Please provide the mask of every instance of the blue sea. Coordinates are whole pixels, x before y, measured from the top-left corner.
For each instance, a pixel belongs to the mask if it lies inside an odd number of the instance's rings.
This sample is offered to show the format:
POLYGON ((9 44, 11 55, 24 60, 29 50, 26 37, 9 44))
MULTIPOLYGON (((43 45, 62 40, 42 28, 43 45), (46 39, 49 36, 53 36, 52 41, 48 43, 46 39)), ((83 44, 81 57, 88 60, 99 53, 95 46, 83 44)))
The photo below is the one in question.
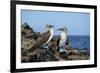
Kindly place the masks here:
POLYGON ((78 48, 82 49, 85 48, 89 49, 90 47, 90 36, 68 36, 68 39, 70 43, 73 48, 78 48))

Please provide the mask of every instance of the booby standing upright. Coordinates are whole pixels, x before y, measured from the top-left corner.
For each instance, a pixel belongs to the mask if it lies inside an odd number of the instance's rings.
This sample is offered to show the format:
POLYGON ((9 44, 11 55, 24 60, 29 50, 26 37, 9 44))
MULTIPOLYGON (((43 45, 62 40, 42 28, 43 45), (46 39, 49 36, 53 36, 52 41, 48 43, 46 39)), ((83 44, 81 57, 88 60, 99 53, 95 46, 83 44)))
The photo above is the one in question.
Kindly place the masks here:
POLYGON ((68 45, 68 38, 67 33, 67 29, 68 28, 64 27, 57 30, 61 31, 60 40, 59 38, 59 43, 58 44, 60 53, 63 52, 67 52, 65 48, 66 45, 68 45))
MULTIPOLYGON (((44 46, 45 47, 52 38, 53 36, 54 31, 53 31, 52 27, 55 27, 52 25, 48 25, 50 24, 46 25, 46 29, 44 33, 41 33, 41 35, 40 39, 36 41, 36 42, 30 50, 32 51, 41 46, 44 46)), ((46 48, 48 48, 47 46, 46 48)))

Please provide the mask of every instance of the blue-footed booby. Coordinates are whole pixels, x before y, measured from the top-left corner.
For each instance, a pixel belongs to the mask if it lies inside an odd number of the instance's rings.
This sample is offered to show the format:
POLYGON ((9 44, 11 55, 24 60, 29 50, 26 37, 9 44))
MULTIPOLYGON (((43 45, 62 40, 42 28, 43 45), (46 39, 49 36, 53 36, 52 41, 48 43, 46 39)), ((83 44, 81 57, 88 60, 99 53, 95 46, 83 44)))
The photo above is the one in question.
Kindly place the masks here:
POLYGON ((60 54, 62 52, 67 52, 65 48, 65 46, 67 46, 69 44, 68 41, 67 29, 68 28, 64 27, 57 30, 61 31, 61 33, 60 37, 58 41, 59 50, 60 54))
POLYGON ((47 46, 48 42, 52 39, 54 31, 53 31, 52 27, 55 27, 52 25, 47 24, 45 28, 45 30, 42 34, 41 32, 41 36, 40 39, 36 41, 36 42, 30 50, 31 51, 36 50, 34 49, 41 47, 39 46, 43 46, 45 48, 49 48, 47 46), (47 47, 45 47, 45 46, 46 46, 47 47))

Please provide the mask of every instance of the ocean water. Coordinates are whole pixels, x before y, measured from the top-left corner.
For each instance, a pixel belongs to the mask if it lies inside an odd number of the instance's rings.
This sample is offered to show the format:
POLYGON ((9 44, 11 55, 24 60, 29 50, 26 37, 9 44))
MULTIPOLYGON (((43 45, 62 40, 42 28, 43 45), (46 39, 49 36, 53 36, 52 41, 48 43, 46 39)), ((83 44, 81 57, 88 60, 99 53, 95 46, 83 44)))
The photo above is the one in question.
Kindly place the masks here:
POLYGON ((77 48, 81 49, 85 48, 90 49, 90 36, 68 36, 68 39, 70 44, 73 48, 77 48))

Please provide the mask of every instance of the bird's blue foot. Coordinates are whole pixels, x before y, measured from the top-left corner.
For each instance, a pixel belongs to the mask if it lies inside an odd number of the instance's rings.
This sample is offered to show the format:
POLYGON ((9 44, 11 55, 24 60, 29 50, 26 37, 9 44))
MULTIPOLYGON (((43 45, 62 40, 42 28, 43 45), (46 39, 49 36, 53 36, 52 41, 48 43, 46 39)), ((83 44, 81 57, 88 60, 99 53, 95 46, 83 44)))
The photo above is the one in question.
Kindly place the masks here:
POLYGON ((46 48, 48 51, 49 49, 48 45, 45 45, 44 48, 46 48))
POLYGON ((66 52, 67 53, 67 51, 65 49, 65 47, 60 47, 60 54, 62 52, 66 52))

